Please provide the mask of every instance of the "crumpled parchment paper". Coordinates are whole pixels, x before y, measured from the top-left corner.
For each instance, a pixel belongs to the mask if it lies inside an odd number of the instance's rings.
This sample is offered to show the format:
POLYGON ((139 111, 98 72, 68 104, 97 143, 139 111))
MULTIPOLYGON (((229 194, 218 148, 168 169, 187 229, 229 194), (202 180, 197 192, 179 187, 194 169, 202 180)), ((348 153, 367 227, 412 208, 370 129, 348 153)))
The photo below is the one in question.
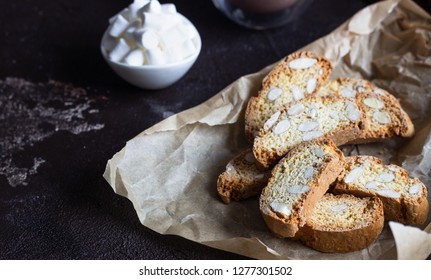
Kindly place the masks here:
MULTIPOLYGON (((268 230, 260 216, 257 198, 225 205, 218 197, 216 191, 216 179, 225 168, 227 162, 237 153, 249 145, 244 136, 244 111, 249 97, 256 94, 263 78, 274 65, 270 65, 257 73, 242 77, 201 105, 172 116, 155 125, 128 141, 125 147, 108 161, 104 176, 117 194, 127 197, 132 202, 142 224, 162 234, 174 234, 209 246, 259 259, 397 259, 425 259, 431 252, 430 217, 424 226, 419 227, 405 226, 392 222, 386 225, 378 240, 367 249, 345 254, 326 254, 309 249, 298 242, 274 237, 268 230)), ((419 177, 430 189, 431 183, 431 114, 430 110, 431 94, 431 16, 410 0, 387 0, 367 7, 331 33, 303 48, 324 55, 333 61, 335 69, 332 78, 343 76, 364 78, 389 91, 399 98, 402 105, 414 122, 416 133, 413 139, 395 139, 373 144, 361 145, 351 151, 378 156, 387 162, 392 162, 403 166, 414 176, 419 177)))

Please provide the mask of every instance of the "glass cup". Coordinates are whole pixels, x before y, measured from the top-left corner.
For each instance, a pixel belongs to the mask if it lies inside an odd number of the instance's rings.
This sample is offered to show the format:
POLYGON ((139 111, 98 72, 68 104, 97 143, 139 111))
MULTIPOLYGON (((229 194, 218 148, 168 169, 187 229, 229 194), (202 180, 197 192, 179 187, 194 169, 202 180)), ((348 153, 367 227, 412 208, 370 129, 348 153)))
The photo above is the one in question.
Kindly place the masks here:
POLYGON ((213 0, 213 4, 226 16, 233 21, 245 27, 260 30, 271 28, 279 27, 298 17, 305 4, 309 0, 213 0))

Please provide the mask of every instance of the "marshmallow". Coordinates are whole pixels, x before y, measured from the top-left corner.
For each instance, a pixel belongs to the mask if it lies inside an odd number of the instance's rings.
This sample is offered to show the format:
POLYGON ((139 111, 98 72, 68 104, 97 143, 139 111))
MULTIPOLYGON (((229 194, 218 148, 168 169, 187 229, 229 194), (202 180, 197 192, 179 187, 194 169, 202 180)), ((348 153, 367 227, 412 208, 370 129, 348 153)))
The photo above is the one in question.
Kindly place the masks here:
POLYGON ((123 38, 120 38, 120 39, 116 45, 109 54, 109 59, 112 61, 117 62, 121 60, 130 50, 130 46, 127 43, 123 38))
POLYGON ((160 14, 162 12, 162 8, 160 3, 158 2, 160 1, 150 1, 150 2, 144 5, 141 9, 141 13, 145 12, 146 13, 160 14))
POLYGON ((116 18, 114 22, 113 22, 109 31, 109 35, 116 38, 120 36, 127 27, 129 24, 128 20, 123 16, 120 13, 116 18))
POLYGON ((131 21, 136 19, 137 17, 138 19, 138 13, 140 9, 144 6, 150 2, 147 0, 136 0, 131 4, 130 4, 128 8, 129 10, 129 20, 131 21))
POLYGON ((160 40, 162 45, 164 49, 167 49, 171 47, 177 47, 181 45, 187 38, 183 37, 181 33, 177 27, 173 27, 160 34, 160 40))
POLYGON ((117 43, 117 39, 114 38, 110 36, 106 36, 106 37, 103 42, 103 46, 108 52, 112 50, 113 50, 117 43))
POLYGON ((151 1, 149 0, 134 0, 133 4, 134 3, 140 5, 141 7, 145 5, 149 2, 151 1))
POLYGON ((148 63, 148 64, 155 65, 161 65, 166 64, 166 58, 164 53, 158 48, 153 49, 147 50, 146 55, 148 63))
POLYGON ((139 7, 140 5, 140 8, 149 3, 151 1, 149 0, 134 0, 133 3, 134 4, 138 5, 139 7))
POLYGON ((140 29, 135 31, 134 34, 134 38, 137 45, 148 50, 156 48, 159 44, 159 39, 156 33, 156 32, 149 28, 145 29, 140 29))
POLYGON ((139 4, 133 3, 131 4, 130 4, 128 8, 129 10, 129 19, 132 20, 136 19, 138 16, 138 12, 141 7, 139 4))
POLYGON ((182 35, 183 36, 187 39, 193 39, 196 35, 194 28, 188 23, 184 22, 177 27, 179 31, 182 35))
POLYGON ((135 49, 131 51, 130 51, 124 59, 124 62, 128 64, 129 65, 135 66, 139 66, 144 64, 144 56, 143 52, 139 49, 135 49))
POLYGON ((181 61, 183 58, 183 56, 180 48, 176 47, 174 47, 169 49, 165 51, 166 55, 166 61, 169 63, 175 63, 181 61))
POLYGON ((184 59, 194 54, 196 50, 196 47, 192 40, 187 40, 182 44, 180 50, 181 48, 182 58, 184 59))
POLYGON ((147 26, 157 30, 160 32, 162 32, 176 25, 181 23, 181 19, 177 14, 169 15, 157 15, 152 13, 148 13, 144 12, 145 13, 140 14, 140 16, 143 26, 147 26))
POLYGON ((122 36, 132 48, 136 47, 137 44, 135 43, 134 34, 140 27, 140 25, 141 25, 139 20, 138 20, 129 24, 129 25, 123 33, 122 36))
POLYGON ((171 3, 166 3, 168 4, 162 4, 161 7, 161 11, 162 13, 175 14, 177 13, 176 7, 175 5, 171 3))

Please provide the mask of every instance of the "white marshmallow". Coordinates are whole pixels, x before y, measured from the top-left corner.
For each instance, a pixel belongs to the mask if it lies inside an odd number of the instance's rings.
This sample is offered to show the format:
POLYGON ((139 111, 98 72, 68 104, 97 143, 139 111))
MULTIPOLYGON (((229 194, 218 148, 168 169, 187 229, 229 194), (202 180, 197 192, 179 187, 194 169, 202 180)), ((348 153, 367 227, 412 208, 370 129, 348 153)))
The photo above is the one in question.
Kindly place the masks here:
POLYGON ((134 34, 140 27, 140 21, 138 20, 129 24, 129 25, 123 33, 122 36, 133 49, 137 44, 135 42, 134 34))
POLYGON ((157 48, 159 44, 159 39, 155 31, 149 28, 145 28, 147 29, 140 29, 135 31, 134 34, 134 39, 137 45, 148 50, 151 49, 157 48))
POLYGON ((129 65, 135 66, 139 66, 144 64, 144 56, 143 52, 139 49, 135 49, 131 51, 130 51, 124 59, 124 62, 128 64, 129 65))
POLYGON ((181 47, 181 51, 183 59, 184 59, 194 54, 196 50, 196 47, 192 40, 188 40, 184 42, 181 47))
POLYGON ((174 26, 174 27, 171 28, 167 30, 162 33, 160 33, 160 40, 163 47, 163 49, 168 49, 172 47, 178 47, 188 38, 184 37, 178 28, 174 26))
POLYGON ((133 4, 130 4, 128 8, 129 10, 129 18, 130 20, 134 20, 138 17, 138 13, 139 9, 143 6, 140 6, 140 5, 136 3, 131 3, 133 4))
POLYGON ((106 36, 103 41, 103 46, 105 49, 105 50, 109 52, 110 51, 116 46, 117 42, 118 41, 114 38, 110 36, 106 36))
POLYGON ((117 16, 114 22, 113 22, 109 31, 109 35, 116 38, 120 36, 127 27, 129 24, 128 20, 123 16, 121 14, 117 16))
POLYGON ((130 26, 132 27, 128 27, 124 32, 122 36, 130 45, 133 45, 134 43, 134 34, 138 29, 136 27, 130 26))
POLYGON ((153 65, 161 65, 166 64, 166 59, 165 54, 158 48, 153 49, 147 50, 146 55, 148 63, 148 64, 153 65))
POLYGON ((161 11, 162 13, 175 14, 177 13, 176 7, 175 5, 171 3, 166 3, 168 4, 161 4, 161 11))
POLYGON ((112 61, 117 62, 121 60, 130 50, 130 46, 127 43, 123 38, 120 38, 120 39, 116 45, 109 54, 109 59, 112 61))
POLYGON ((148 13, 144 12, 145 13, 140 14, 141 22, 142 20, 142 25, 145 27, 150 27, 158 31, 158 32, 162 32, 180 23, 181 23, 181 19, 177 14, 169 15, 157 15, 152 13, 148 13))
POLYGON ((156 14, 160 14, 162 12, 162 8, 160 3, 158 2, 160 1, 152 0, 151 1, 143 6, 141 10, 143 12, 156 14))
POLYGON ((173 47, 165 51, 166 57, 167 64, 168 63, 175 63, 181 61, 183 58, 183 56, 180 48, 176 47, 173 47))
POLYGON ((129 10, 129 21, 132 21, 138 18, 138 16, 139 10, 147 4, 149 3, 149 0, 136 0, 131 4, 130 4, 128 8, 129 10))
POLYGON ((177 26, 177 27, 179 31, 180 33, 181 31, 181 35, 185 37, 185 39, 193 39, 196 35, 195 29, 188 23, 186 22, 184 22, 177 26))
POLYGON ((145 5, 149 2, 151 1, 149 0, 135 0, 132 2, 141 6, 141 7, 145 5))

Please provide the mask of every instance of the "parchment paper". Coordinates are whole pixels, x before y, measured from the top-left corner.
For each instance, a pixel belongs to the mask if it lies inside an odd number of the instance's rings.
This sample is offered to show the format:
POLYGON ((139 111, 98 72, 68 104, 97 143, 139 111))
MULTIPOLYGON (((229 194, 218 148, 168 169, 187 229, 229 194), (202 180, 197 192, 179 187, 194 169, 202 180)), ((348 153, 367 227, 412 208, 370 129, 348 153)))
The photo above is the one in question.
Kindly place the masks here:
MULTIPOLYGON (((236 153, 250 145, 245 139, 243 113, 249 97, 256 94, 263 78, 274 65, 270 65, 257 73, 240 78, 203 104, 170 117, 148 129, 127 142, 126 146, 108 161, 104 176, 116 193, 126 197, 132 202, 142 224, 162 234, 174 234, 206 245, 258 259, 394 259, 398 258, 425 259, 431 252, 431 231, 430 216, 423 227, 404 226, 391 222, 390 228, 388 223, 376 242, 367 249, 345 254, 324 254, 308 248, 298 242, 274 237, 267 229, 259 212, 257 198, 225 205, 218 197, 216 191, 216 181, 226 164, 236 153)), ((391 0, 377 3, 362 10, 330 34, 303 48, 325 55, 333 61, 335 68, 332 78, 343 76, 364 78, 389 91, 399 98, 402 105, 413 120, 416 130, 415 138, 407 140, 397 139, 374 144, 361 145, 351 151, 362 154, 376 155, 388 162, 400 164, 414 176, 419 177, 430 189, 431 183, 431 113, 429 107, 431 100, 431 17, 411 0, 391 0)), ((349 146, 343 150, 349 152, 349 146)))

